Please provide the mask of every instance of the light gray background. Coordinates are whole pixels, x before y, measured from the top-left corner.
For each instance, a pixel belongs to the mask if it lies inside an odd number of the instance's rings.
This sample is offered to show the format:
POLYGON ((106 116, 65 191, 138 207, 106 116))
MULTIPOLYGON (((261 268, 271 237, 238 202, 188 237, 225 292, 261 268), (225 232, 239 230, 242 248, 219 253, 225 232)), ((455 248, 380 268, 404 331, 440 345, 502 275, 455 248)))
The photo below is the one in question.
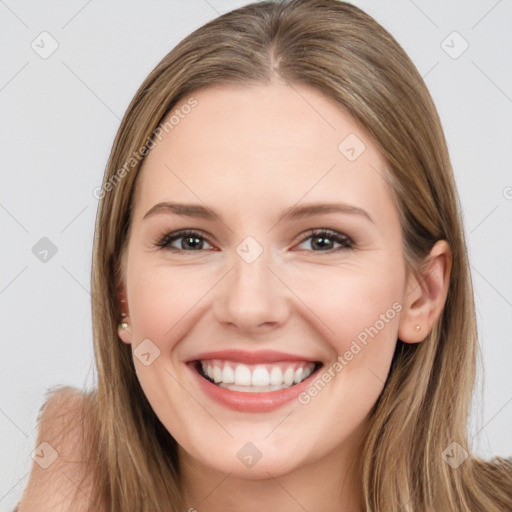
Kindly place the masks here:
MULTIPOLYGON (((0 217, 2 240, 0 271, 1 380, 0 415, 0 510, 11 511, 27 483, 36 433, 36 416, 47 389, 58 384, 91 386, 94 374, 89 286, 92 243, 97 202, 91 191, 101 184, 103 172, 120 119, 141 82, 162 57, 192 30, 222 13, 249 2, 230 0, 156 1, 30 1, 0 0, 0 47, 2 67, 0 78, 2 177, 0 192, 0 217), (48 237, 59 251, 44 264, 31 250, 42 237, 48 237), (31 48, 32 41, 48 49, 50 40, 37 37, 45 30, 58 42, 58 49, 45 60, 31 48)), ((356 4, 372 15, 394 35, 414 61, 432 93, 444 125, 462 203, 473 274, 485 378, 480 377, 471 427, 473 451, 484 457, 512 455, 512 337, 510 333, 512 313, 512 241, 512 180, 510 147, 512 140, 512 1, 355 0, 356 4), (456 59, 465 42, 451 33, 456 30, 470 46, 456 59)))

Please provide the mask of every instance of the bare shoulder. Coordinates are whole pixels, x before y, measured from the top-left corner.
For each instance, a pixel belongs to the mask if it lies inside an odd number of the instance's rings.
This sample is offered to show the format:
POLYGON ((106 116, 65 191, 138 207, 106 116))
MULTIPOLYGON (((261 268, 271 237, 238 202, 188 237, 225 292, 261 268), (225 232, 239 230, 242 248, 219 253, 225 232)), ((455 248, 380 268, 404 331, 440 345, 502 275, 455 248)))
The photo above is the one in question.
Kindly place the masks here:
POLYGON ((85 462, 85 453, 91 404, 86 394, 72 387, 62 387, 48 393, 47 398, 38 415, 38 434, 28 482, 18 506, 18 512, 44 511, 66 512, 71 510, 79 512, 86 512, 90 502, 92 475, 87 474, 87 466, 85 462))

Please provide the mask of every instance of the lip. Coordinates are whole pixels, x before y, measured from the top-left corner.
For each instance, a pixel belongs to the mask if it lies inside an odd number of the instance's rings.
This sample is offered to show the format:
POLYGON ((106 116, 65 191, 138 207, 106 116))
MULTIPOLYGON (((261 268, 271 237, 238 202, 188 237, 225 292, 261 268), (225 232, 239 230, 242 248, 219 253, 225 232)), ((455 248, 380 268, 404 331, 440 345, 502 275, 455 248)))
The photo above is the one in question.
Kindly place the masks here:
MULTIPOLYGON (((198 370, 199 361, 195 359, 186 363, 186 366, 190 369, 200 388, 211 400, 227 408, 238 412, 255 413, 269 412, 278 409, 296 398, 310 386, 312 379, 316 378, 319 370, 323 365, 319 364, 315 371, 303 381, 288 388, 280 390, 265 392, 247 392, 235 391, 220 387, 212 383, 201 375, 198 370)), ((289 355, 286 353, 287 359, 279 359, 279 361, 289 361, 289 355)), ((215 352, 216 356, 219 356, 220 352, 215 352)), ((259 358, 257 362, 263 362, 259 358)), ((215 357, 221 360, 222 357, 215 357)), ((305 358, 298 358, 302 361, 305 358)))
POLYGON ((188 363, 193 361, 202 360, 218 359, 225 360, 247 364, 265 364, 277 362, 297 361, 318 362, 318 360, 298 355, 275 351, 268 350, 251 352, 247 351, 233 349, 231 350, 226 350, 207 352, 195 355, 196 356, 187 359, 183 362, 188 363))

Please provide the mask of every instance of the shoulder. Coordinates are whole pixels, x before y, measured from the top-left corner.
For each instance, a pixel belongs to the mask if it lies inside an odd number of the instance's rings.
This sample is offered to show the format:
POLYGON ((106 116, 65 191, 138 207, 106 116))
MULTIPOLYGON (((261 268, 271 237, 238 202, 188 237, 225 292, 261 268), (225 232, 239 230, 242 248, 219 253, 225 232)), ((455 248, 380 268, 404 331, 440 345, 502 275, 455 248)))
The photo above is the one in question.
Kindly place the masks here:
POLYGON ((28 512, 34 510, 64 512, 70 510, 85 512, 89 504, 89 498, 91 475, 87 474, 86 454, 84 449, 88 430, 88 416, 92 407, 87 395, 72 387, 59 387, 48 392, 44 403, 39 412, 37 438, 32 456, 33 460, 27 485, 17 510, 21 512, 28 512))

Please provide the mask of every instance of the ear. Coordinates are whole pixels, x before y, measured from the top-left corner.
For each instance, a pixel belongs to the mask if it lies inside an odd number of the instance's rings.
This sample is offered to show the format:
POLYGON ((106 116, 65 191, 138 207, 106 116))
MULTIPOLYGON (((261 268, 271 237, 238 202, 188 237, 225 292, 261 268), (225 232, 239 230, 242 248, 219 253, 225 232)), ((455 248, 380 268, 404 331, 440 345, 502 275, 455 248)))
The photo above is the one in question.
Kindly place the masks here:
POLYGON ((448 292, 452 262, 452 255, 450 247, 446 240, 439 240, 433 247, 427 259, 428 264, 419 281, 411 272, 408 277, 405 295, 402 302, 404 306, 399 325, 398 338, 405 343, 418 343, 425 339, 440 316, 444 306, 448 292))
POLYGON ((124 343, 131 344, 132 337, 131 332, 131 322, 125 286, 122 283, 117 286, 117 292, 118 308, 120 312, 120 316, 118 320, 118 334, 120 338, 124 343), (126 324, 127 326, 123 328, 122 324, 126 324))

